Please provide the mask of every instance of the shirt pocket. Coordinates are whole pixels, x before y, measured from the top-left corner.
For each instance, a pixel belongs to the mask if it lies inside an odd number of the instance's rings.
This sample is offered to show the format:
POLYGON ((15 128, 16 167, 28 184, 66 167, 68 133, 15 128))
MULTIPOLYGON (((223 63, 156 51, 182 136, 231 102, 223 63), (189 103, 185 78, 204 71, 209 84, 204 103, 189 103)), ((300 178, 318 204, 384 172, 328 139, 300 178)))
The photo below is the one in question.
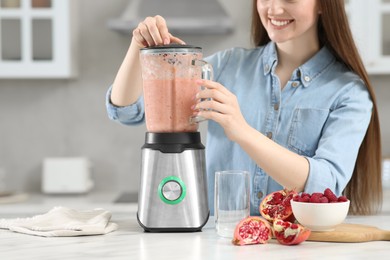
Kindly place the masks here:
POLYGON ((289 149, 301 155, 312 157, 314 155, 321 137, 323 128, 329 114, 329 110, 327 109, 298 108, 294 111, 288 139, 288 145, 289 149))

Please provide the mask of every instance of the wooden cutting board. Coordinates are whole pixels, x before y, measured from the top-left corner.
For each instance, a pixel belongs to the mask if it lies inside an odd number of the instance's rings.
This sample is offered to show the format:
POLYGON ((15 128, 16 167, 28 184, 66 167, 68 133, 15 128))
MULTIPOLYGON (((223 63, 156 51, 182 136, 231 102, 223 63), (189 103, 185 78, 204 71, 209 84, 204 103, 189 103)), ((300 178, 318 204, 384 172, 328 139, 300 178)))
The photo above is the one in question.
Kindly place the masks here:
POLYGON ((348 242, 352 243, 357 242, 361 242, 376 241, 383 240, 390 241, 390 231, 380 229, 376 227, 367 225, 347 223, 344 223, 339 225, 332 231, 321 232, 317 231, 312 231, 308 239, 310 241, 336 242, 348 242))

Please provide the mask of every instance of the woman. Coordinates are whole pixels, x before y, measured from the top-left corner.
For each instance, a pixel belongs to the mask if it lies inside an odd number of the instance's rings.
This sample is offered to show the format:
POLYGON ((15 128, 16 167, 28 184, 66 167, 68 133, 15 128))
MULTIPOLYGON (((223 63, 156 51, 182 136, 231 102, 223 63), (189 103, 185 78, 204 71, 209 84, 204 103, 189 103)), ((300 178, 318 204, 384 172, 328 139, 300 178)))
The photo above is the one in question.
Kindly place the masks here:
MULTIPOLYGON (((230 169, 244 169, 250 171, 252 176, 251 199, 251 214, 258 214, 259 203, 268 193, 285 188, 308 192, 321 192, 329 187, 338 195, 344 193, 351 201, 351 214, 372 214, 378 210, 382 201, 380 131, 375 96, 367 75, 352 38, 342 0, 253 0, 252 38, 256 47, 252 49, 234 48, 216 53, 206 59, 214 66, 215 81, 199 80, 198 84, 207 87, 196 95, 198 100, 211 99, 197 103, 193 112, 209 120, 206 151, 207 170, 209 178, 210 207, 213 212, 214 171, 230 169)), ((127 124, 143 121, 142 82, 138 57, 140 47, 174 43, 185 44, 182 40, 171 35, 163 17, 147 17, 134 31, 131 45, 113 84, 107 95, 107 108, 111 118, 127 124)))

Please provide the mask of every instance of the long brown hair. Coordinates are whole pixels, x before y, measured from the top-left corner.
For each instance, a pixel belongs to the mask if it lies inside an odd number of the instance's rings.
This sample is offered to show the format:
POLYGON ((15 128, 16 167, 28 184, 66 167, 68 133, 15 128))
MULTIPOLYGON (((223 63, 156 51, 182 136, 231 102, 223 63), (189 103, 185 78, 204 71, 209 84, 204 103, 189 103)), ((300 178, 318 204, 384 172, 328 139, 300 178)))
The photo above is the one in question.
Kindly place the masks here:
MULTIPOLYGON (((318 23, 318 37, 322 46, 326 46, 331 51, 338 61, 342 63, 352 71, 358 75, 364 81, 373 103, 372 116, 365 136, 360 148, 352 177, 345 189, 344 194, 351 200, 350 214, 365 215, 377 213, 381 209, 382 199, 382 190, 381 167, 382 162, 380 129, 376 99, 373 88, 352 36, 344 6, 344 1, 338 0, 317 0, 321 12, 318 23)), ((264 27, 261 22, 257 9, 257 0, 253 0, 252 23, 252 40, 255 46, 261 46, 268 43, 270 39, 264 27)))

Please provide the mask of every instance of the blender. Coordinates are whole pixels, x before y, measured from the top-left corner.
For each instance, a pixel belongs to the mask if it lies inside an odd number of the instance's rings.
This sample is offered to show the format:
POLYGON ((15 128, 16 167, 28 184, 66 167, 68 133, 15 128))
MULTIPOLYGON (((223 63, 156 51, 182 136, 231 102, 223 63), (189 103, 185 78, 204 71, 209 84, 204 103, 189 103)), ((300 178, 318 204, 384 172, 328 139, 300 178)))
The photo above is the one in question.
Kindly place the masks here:
POLYGON ((207 196, 207 183, 205 165, 205 148, 201 142, 201 137, 198 131, 198 123, 204 119, 194 116, 192 106, 196 104, 195 96, 200 87, 194 81, 199 78, 212 79, 212 69, 211 65, 202 60, 202 48, 193 46, 172 44, 168 45, 144 48, 140 50, 140 59, 142 67, 143 89, 145 109, 145 116, 147 131, 145 135, 145 143, 142 148, 142 157, 141 174, 137 218, 140 225, 147 232, 189 232, 200 231, 209 219, 209 210, 207 196))

